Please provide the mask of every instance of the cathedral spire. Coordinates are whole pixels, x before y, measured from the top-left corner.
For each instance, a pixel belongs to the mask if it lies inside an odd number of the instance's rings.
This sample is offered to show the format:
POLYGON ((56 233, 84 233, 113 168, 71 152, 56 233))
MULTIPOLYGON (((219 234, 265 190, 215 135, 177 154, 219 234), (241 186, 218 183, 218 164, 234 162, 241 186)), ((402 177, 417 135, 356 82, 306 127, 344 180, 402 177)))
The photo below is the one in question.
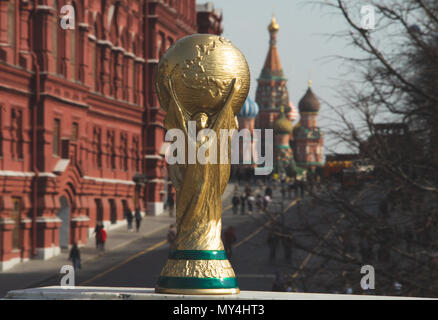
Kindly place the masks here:
POLYGON ((284 75, 277 49, 277 35, 280 28, 274 15, 273 14, 268 29, 270 37, 269 47, 263 68, 259 77, 257 80, 258 84, 256 94, 256 101, 260 107, 260 111, 257 120, 257 126, 261 128, 272 128, 275 120, 277 117, 281 107, 288 108, 289 102, 289 97, 286 84, 287 80, 284 75))
POLYGON ((277 22, 274 13, 272 16, 271 23, 268 27, 268 29, 271 34, 274 33, 278 32, 279 28, 280 28, 277 22))
POLYGON ((264 66, 262 71, 261 78, 267 80, 285 80, 277 49, 277 34, 280 28, 278 24, 274 15, 273 15, 270 23, 268 27, 268 30, 270 34, 269 50, 266 58, 264 66))

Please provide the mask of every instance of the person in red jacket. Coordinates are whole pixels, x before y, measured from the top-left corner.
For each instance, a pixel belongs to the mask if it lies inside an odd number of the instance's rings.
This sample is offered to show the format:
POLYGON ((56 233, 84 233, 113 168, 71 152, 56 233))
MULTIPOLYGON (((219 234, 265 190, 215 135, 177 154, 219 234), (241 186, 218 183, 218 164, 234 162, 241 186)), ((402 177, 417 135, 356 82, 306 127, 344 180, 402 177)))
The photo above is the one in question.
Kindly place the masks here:
POLYGON ((98 235, 99 245, 100 250, 103 252, 105 248, 105 244, 107 239, 107 235, 106 231, 103 226, 102 226, 99 231, 98 235))

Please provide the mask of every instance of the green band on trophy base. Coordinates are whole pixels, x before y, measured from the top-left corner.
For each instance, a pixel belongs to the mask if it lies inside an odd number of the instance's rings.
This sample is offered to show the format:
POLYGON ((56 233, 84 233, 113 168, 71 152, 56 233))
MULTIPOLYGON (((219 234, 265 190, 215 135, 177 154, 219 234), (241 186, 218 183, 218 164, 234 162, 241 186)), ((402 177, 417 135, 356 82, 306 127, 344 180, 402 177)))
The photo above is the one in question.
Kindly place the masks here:
POLYGON ((194 278, 172 277, 166 277, 160 276, 157 285, 163 288, 173 288, 196 289, 228 289, 237 288, 238 286, 236 278, 194 278))
POLYGON ((187 294, 191 295, 195 294, 202 295, 220 295, 237 294, 240 292, 236 278, 201 278, 179 277, 174 277, 160 276, 154 292, 169 294, 187 294))
POLYGON ((227 257, 225 251, 221 250, 175 250, 170 252, 168 257, 169 259, 182 260, 227 260, 227 257))

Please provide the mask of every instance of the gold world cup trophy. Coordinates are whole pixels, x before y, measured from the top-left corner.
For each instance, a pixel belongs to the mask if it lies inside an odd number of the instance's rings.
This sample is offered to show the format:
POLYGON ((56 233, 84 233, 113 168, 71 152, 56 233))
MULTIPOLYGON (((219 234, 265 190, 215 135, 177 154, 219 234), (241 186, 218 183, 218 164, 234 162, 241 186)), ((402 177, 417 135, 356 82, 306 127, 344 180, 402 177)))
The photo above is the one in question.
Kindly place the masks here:
POLYGON ((216 133, 218 150, 217 155, 221 153, 220 129, 238 129, 237 116, 248 94, 250 85, 250 75, 248 65, 244 55, 225 38, 208 34, 195 34, 181 39, 168 49, 159 62, 156 80, 156 86, 161 106, 167 113, 164 123, 166 130, 178 128, 184 132, 186 145, 185 162, 169 165, 169 173, 176 192, 176 221, 177 233, 174 250, 170 251, 167 261, 160 275, 156 288, 156 293, 191 294, 236 294, 240 291, 231 265, 225 252, 221 237, 222 196, 228 183, 230 172, 230 145, 231 137, 227 136, 227 152, 228 162, 221 161, 203 163, 188 163, 188 144, 194 143, 197 152, 202 143, 190 137, 188 133, 188 121, 196 122, 196 130, 211 129, 216 133))

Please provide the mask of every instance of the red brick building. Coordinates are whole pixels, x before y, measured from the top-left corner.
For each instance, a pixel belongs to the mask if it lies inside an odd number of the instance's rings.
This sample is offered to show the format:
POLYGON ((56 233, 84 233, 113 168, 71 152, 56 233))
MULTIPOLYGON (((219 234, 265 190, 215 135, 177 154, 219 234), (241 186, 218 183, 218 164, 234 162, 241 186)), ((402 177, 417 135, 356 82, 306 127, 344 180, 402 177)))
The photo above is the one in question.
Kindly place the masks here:
POLYGON ((161 214, 167 185, 165 162, 160 150, 164 137, 163 121, 165 114, 159 107, 153 82, 156 67, 160 57, 171 44, 183 36, 198 32, 222 33, 222 15, 211 5, 201 6, 198 14, 195 0, 103 1, 72 1, 44 0, 38 1, 0 0, 0 271, 9 268, 15 263, 34 257, 46 259, 59 253, 61 247, 67 247, 74 243, 84 244, 100 220, 109 228, 122 222, 124 209, 139 207, 150 214, 161 214), (72 5, 74 9, 74 29, 62 29, 63 5, 72 5))

